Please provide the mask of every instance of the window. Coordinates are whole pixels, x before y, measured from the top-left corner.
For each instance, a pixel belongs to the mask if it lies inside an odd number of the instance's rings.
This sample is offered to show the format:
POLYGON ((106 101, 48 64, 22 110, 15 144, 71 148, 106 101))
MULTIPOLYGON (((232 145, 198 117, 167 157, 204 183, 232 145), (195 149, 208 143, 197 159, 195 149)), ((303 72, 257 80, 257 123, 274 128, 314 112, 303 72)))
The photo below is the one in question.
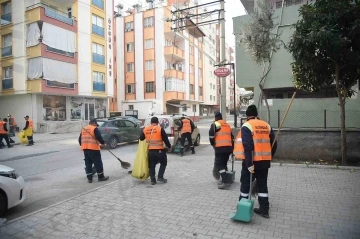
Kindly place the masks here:
POLYGON ((10 24, 12 20, 11 13, 11 2, 9 1, 10 2, 3 3, 1 6, 1 25, 5 25, 10 24))
POLYGON ((190 84, 190 94, 194 94, 194 84, 190 84))
POLYGON ((213 77, 213 73, 214 72, 210 71, 209 72, 210 77, 213 77))
POLYGON ((154 92, 154 82, 146 82, 146 93, 153 92, 154 92))
POLYGON ((2 85, 2 89, 12 89, 13 87, 13 70, 12 66, 8 67, 4 67, 3 70, 3 76, 2 85))
POLYGON ((194 47, 192 46, 190 46, 189 50, 190 48, 190 55, 193 55, 194 53, 194 47))
POLYGON ((104 9, 104 1, 102 0, 92 0, 92 4, 97 7, 101 9, 104 9))
POLYGON ((154 39, 149 39, 145 40, 145 49, 150 49, 154 48, 154 39))
POLYGON ((125 31, 132 31, 134 28, 134 22, 132 21, 130 22, 126 22, 125 25, 125 31))
POLYGON ((104 36, 104 19, 98 16, 93 14, 92 17, 92 33, 93 33, 100 36, 104 36))
POLYGON ((215 84, 213 84, 213 89, 215 89, 215 84))
POLYGON ((125 123, 125 127, 130 127, 134 128, 135 126, 135 124, 127 120, 122 121, 125 123))
POLYGON ((133 52, 134 50, 134 43, 133 42, 131 43, 127 43, 126 46, 126 52, 133 52))
POLYGON ((134 110, 134 105, 128 105, 128 109, 130 110, 134 110))
POLYGON ((165 81, 165 91, 172 91, 185 92, 185 82, 182 80, 174 78, 166 78, 165 81))
POLYGON ((104 92, 105 90, 105 74, 101 72, 93 72, 93 90, 96 91, 100 91, 104 92))
POLYGON ((154 60, 146 60, 145 63, 145 70, 153 70, 154 68, 154 60))
POLYGON ((135 84, 127 84, 126 87, 126 92, 127 94, 131 94, 135 93, 135 84))
POLYGON ((126 72, 134 72, 134 63, 127 63, 126 66, 126 72))
POLYGON ((173 41, 169 40, 170 39, 165 38, 165 46, 173 46, 173 41))
POLYGON ((93 62, 101 64, 105 64, 105 58, 103 53, 104 51, 104 46, 96 43, 94 43, 92 44, 93 58, 93 62))
POLYGON ((210 95, 210 99, 212 102, 212 95, 210 95))
POLYGON ((190 70, 190 74, 194 74, 194 67, 191 63, 190 65, 190 69, 188 70, 190 70))
POLYGON ((144 27, 150 27, 154 26, 154 17, 146 17, 148 18, 144 18, 144 27))
POLYGON ((196 112, 196 105, 193 105, 193 112, 196 112))
POLYGON ((203 87, 201 86, 199 86, 199 96, 202 96, 203 94, 203 87))
POLYGON ((7 35, 2 36, 2 57, 11 56, 12 54, 12 36, 11 34, 7 34, 7 35))

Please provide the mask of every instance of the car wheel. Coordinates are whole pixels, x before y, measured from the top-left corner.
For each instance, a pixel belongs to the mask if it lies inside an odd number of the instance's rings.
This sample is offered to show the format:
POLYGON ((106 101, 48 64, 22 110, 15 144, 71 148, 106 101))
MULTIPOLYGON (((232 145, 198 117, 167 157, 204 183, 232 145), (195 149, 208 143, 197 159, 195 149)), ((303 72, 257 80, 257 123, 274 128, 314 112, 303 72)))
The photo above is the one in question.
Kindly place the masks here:
POLYGON ((5 215, 6 210, 7 212, 7 202, 5 197, 1 192, 0 195, 0 218, 3 218, 5 215))
POLYGON ((117 147, 118 141, 117 137, 116 136, 112 136, 109 140, 108 145, 111 149, 115 149, 117 147))
POLYGON ((194 143, 194 146, 199 146, 200 144, 200 135, 198 134, 194 143))

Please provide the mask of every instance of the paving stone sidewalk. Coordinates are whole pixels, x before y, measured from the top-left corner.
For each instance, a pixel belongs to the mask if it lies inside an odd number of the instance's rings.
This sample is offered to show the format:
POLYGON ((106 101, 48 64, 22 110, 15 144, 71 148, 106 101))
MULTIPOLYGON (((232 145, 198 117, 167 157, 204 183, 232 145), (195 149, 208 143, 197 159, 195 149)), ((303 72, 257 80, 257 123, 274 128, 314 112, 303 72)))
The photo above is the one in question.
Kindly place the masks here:
POLYGON ((9 222, 0 228, 0 238, 88 238, 193 238, 255 238, 259 239, 272 238, 360 238, 360 196, 359 191, 360 171, 351 172, 350 170, 311 168, 300 166, 273 166, 269 174, 270 210, 270 220, 255 215, 250 223, 234 222, 228 219, 228 213, 234 212, 239 193, 240 163, 236 163, 236 181, 229 190, 218 190, 216 182, 212 177, 213 151, 208 147, 198 148, 196 156, 188 154, 182 158, 170 154, 166 175, 168 183, 151 186, 149 181, 141 182, 131 177, 116 181, 96 190, 61 203, 13 222, 9 222))

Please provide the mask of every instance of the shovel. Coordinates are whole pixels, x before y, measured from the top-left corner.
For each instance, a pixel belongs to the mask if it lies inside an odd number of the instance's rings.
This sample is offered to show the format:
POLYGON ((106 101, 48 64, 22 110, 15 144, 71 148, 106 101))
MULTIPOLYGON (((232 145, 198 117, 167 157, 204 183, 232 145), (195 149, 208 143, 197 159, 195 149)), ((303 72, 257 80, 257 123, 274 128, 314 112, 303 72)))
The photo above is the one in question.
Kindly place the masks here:
POLYGON ((231 213, 229 214, 229 218, 235 220, 245 222, 249 222, 252 220, 254 213, 254 200, 251 199, 251 195, 252 177, 252 173, 250 173, 250 184, 249 199, 242 198, 238 203, 237 205, 237 209, 236 213, 231 213))

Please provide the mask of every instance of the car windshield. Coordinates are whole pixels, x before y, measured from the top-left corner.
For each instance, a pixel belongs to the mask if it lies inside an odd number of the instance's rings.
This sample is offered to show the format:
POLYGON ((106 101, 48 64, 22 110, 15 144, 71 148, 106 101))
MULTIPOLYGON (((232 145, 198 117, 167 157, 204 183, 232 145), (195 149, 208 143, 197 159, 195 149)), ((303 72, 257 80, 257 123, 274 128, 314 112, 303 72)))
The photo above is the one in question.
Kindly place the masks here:
POLYGON ((105 122, 103 121, 97 121, 97 123, 99 126, 97 127, 101 127, 105 125, 105 122))

